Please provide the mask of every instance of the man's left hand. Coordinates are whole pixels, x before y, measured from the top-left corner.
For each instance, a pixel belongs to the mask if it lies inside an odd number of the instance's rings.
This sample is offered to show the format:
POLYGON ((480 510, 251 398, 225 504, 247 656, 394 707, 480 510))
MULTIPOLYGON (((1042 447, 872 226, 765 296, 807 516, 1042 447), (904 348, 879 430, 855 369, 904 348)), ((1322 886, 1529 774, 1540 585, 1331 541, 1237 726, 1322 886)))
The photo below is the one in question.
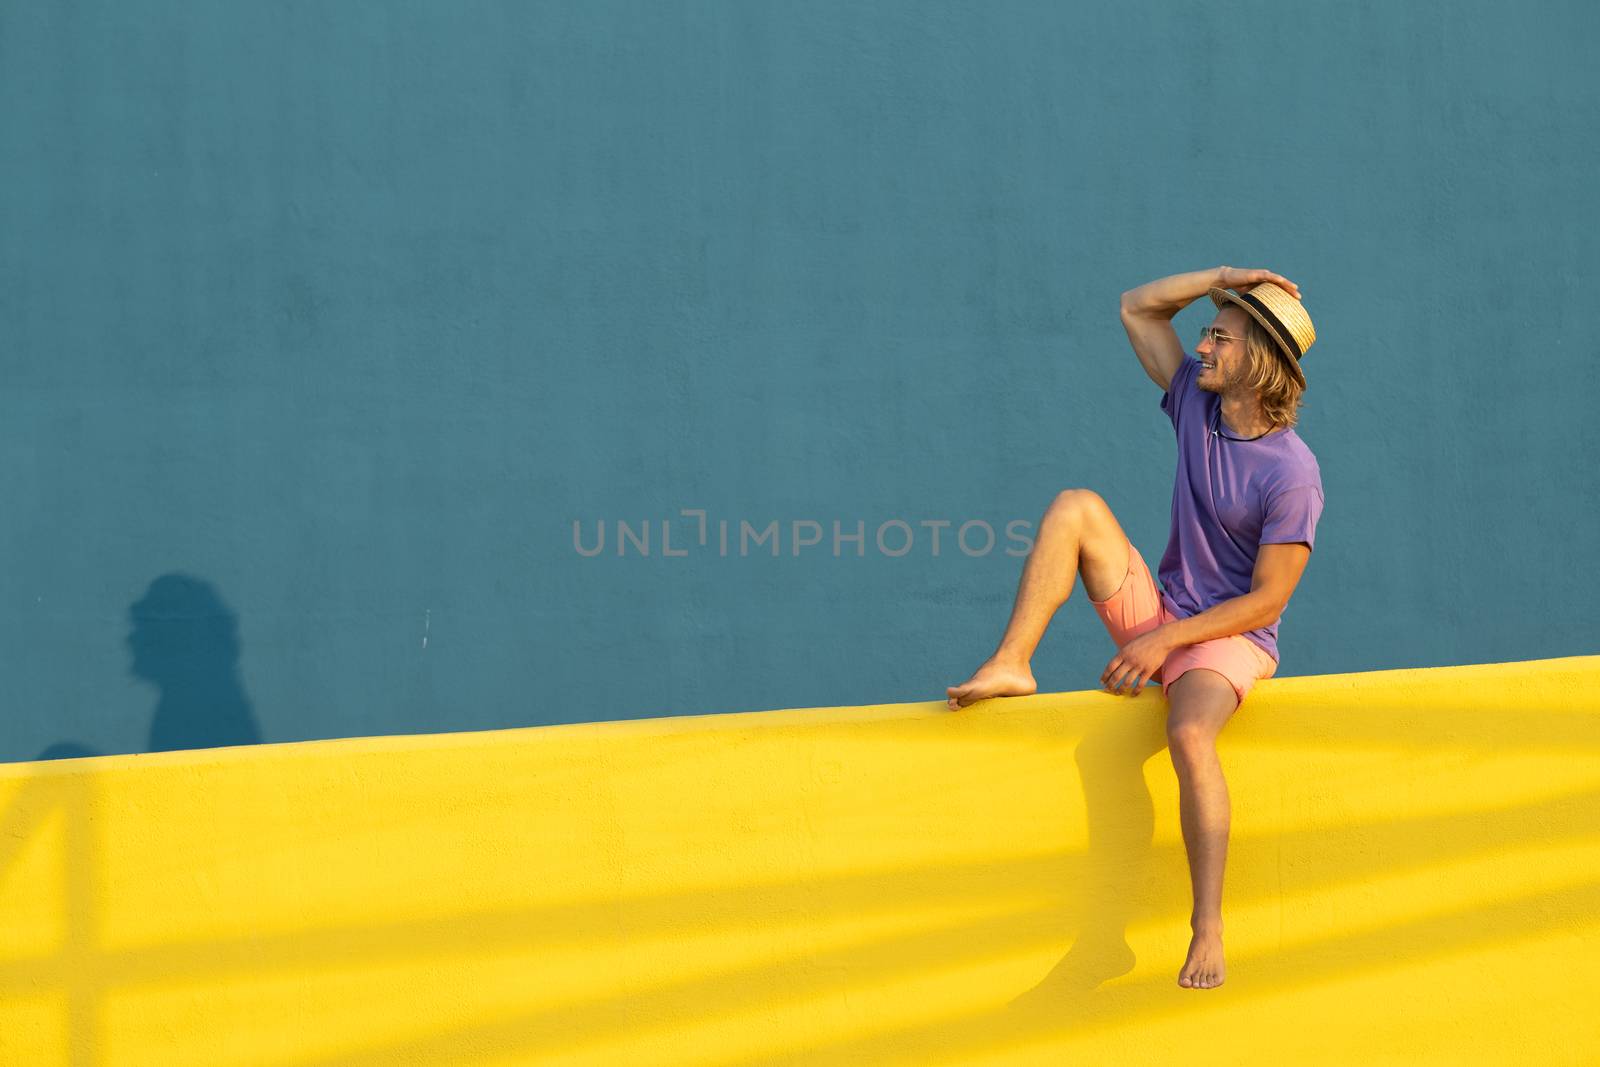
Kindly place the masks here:
POLYGON ((1113 692, 1119 692, 1123 695, 1138 695, 1151 676, 1161 669, 1167 657, 1176 647, 1163 632, 1164 627, 1159 627, 1134 638, 1120 648, 1118 652, 1111 660, 1101 678, 1102 685, 1113 692), (1126 682, 1128 689, 1119 689, 1126 682))

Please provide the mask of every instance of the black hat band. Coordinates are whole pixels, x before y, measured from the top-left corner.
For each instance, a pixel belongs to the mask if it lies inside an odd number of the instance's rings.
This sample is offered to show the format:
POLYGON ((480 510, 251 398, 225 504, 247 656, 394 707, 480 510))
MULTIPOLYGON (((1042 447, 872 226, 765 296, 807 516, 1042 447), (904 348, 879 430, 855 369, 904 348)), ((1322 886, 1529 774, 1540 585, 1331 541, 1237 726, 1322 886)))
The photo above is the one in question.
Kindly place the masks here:
POLYGON ((1297 362, 1301 359, 1303 354, 1293 335, 1285 329, 1281 321, 1259 299, 1255 298, 1248 293, 1239 293, 1238 297, 1260 313, 1268 321, 1272 324, 1280 340, 1293 354, 1297 362))

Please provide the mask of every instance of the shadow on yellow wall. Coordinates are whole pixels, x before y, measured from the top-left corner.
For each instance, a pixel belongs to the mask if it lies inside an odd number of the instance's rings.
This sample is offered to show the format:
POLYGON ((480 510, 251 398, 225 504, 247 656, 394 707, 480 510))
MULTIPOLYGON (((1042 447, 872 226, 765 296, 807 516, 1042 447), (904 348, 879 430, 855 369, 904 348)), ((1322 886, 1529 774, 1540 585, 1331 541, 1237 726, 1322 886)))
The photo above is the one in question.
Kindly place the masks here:
POLYGON ((1220 739, 1234 812, 1224 899, 1229 981, 1215 991, 1178 988, 1190 902, 1174 775, 1164 756, 1163 698, 1086 692, 991 701, 951 714, 941 702, 664 719, 463 734, 274 745, 0 765, 0 1061, 9 1064, 455 1064, 1168 1063, 1185 1054, 1236 1062, 1594 1062, 1600 1050, 1590 1019, 1600 926, 1600 656, 1523 663, 1271 680, 1259 683, 1220 739))

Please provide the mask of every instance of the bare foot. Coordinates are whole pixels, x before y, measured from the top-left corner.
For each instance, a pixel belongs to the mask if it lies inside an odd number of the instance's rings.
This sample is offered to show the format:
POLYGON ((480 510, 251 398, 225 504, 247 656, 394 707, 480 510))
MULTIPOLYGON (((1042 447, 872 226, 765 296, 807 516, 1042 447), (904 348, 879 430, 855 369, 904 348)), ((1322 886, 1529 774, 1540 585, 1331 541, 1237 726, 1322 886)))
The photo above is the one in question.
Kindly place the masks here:
POLYGON ((1178 984, 1186 988, 1207 989, 1221 985, 1225 977, 1225 970, 1221 931, 1203 928, 1194 934, 1189 948, 1188 957, 1179 975, 1178 984))
POLYGON ((979 700, 992 697, 1030 695, 1036 693, 1036 683, 1026 663, 1020 664, 991 658, 982 665, 966 683, 947 688, 947 706, 953 711, 979 700))

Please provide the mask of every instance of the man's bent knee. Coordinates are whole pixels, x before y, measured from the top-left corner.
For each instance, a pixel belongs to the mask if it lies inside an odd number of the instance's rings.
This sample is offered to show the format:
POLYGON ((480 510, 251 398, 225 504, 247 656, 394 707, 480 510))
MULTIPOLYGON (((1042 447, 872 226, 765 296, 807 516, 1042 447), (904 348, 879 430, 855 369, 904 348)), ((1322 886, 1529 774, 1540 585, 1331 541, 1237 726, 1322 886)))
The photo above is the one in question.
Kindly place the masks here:
POLYGON ((1096 602, 1105 602, 1124 584, 1131 567, 1131 545, 1106 501, 1095 491, 1085 488, 1073 488, 1058 492, 1043 524, 1058 530, 1073 530, 1078 544, 1078 569, 1089 599, 1096 602))
POLYGON ((1086 488, 1069 488, 1056 493, 1042 521, 1054 524, 1067 523, 1082 529, 1103 530, 1111 524, 1107 520, 1114 521, 1109 505, 1098 493, 1086 488))
POLYGON ((1079 512, 1096 507, 1110 510, 1105 501, 1093 490, 1085 488, 1067 488, 1056 494, 1049 510, 1053 512, 1079 512))

